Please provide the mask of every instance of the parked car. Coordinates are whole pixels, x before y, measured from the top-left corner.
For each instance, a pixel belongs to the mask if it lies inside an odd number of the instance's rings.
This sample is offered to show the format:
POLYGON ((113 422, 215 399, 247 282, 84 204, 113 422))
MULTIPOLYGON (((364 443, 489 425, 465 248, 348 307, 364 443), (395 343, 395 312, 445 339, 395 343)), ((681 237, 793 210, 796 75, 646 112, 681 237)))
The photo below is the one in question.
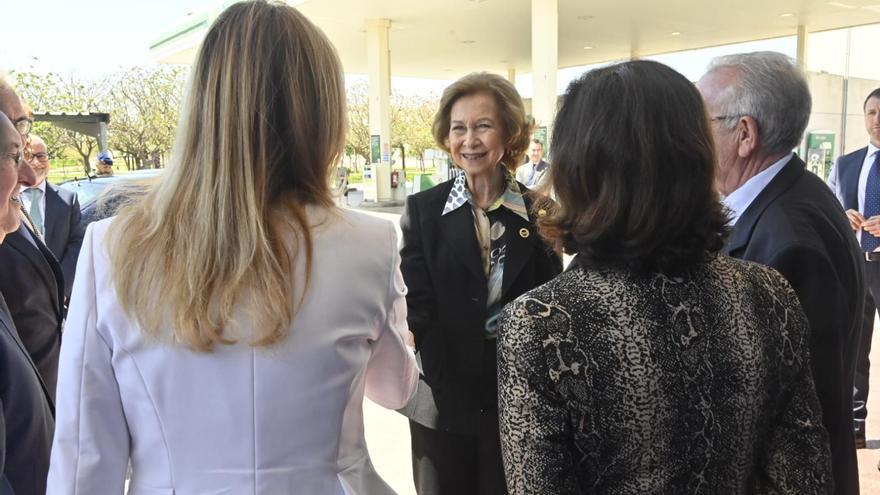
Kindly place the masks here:
POLYGON ((119 206, 127 199, 144 191, 147 185, 156 180, 162 173, 162 169, 146 169, 118 175, 93 177, 80 179, 74 179, 60 183, 59 187, 73 192, 77 195, 82 215, 83 223, 87 225, 92 222, 114 215, 119 206))

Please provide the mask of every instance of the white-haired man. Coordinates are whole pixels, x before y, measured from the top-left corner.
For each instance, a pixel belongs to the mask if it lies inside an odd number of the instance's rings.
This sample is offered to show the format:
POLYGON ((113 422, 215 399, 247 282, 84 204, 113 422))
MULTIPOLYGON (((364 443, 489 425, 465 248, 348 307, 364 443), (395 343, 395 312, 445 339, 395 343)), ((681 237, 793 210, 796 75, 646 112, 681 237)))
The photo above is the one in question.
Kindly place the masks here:
MULTIPOLYGON (((41 495, 45 493, 50 451, 54 427, 53 412, 50 404, 49 393, 19 336, 18 331, 1 292, 0 295, 0 494, 41 495)), ((19 186, 33 184, 35 179, 32 171, 23 158, 23 144, 21 136, 5 113, 0 110, 0 245, 4 244, 9 235, 17 231, 20 221, 20 209, 19 186)), ((0 272, 5 277, 9 267, 0 261, 0 272)))
MULTIPOLYGON (((811 327, 811 366, 823 414, 823 423, 829 432, 836 494, 858 493, 858 475, 852 424, 852 389, 861 310, 864 300, 863 269, 858 247, 841 205, 821 179, 806 170, 804 162, 791 151, 799 144, 808 122, 811 109, 811 97, 803 73, 790 58, 775 52, 757 52, 716 58, 698 84, 705 101, 713 129, 718 155, 716 182, 731 213, 733 230, 725 248, 727 255, 772 266, 787 278, 800 300, 811 327)), ((782 359, 786 356, 762 356, 761 359, 782 359)))

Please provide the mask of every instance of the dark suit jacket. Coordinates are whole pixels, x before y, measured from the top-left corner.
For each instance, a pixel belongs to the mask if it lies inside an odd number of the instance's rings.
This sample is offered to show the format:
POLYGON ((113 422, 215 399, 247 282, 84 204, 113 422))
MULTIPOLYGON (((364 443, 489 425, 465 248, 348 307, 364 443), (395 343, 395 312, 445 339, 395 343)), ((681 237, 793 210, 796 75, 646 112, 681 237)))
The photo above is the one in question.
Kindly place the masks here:
MULTIPOLYGON (((423 371, 416 396, 402 412, 418 423, 444 431, 474 435, 479 433, 479 412, 489 400, 493 405, 498 401, 494 389, 490 398, 485 397, 485 383, 496 378, 483 376, 484 328, 487 315, 488 289, 475 232, 472 210, 467 204, 441 217, 454 180, 450 180, 426 191, 410 196, 401 223, 403 238, 401 253, 401 268, 407 287, 408 324, 415 337, 417 352, 423 371)), ((539 238, 533 222, 528 222, 506 209, 506 254, 502 285, 502 301, 506 304, 525 292, 555 277, 561 270, 561 260, 539 238), (520 236, 520 229, 527 229, 528 237, 520 236)), ((526 206, 531 207, 531 201, 526 193, 526 206)), ((520 191, 529 191, 520 183, 520 191)))
MULTIPOLYGON (((48 397, 48 392, 18 335, 4 300, 0 295, 0 493, 4 493, 4 480, 10 485, 16 495, 43 495, 45 491, 54 426, 53 414, 48 397)), ((0 264, 5 269, 6 265, 0 264)))
POLYGON ((65 285, 64 290, 65 298, 69 298, 75 273, 76 264, 83 238, 85 228, 81 221, 80 206, 76 194, 47 183, 46 193, 45 230, 45 242, 62 266, 65 285))
POLYGON ((774 268, 786 278, 795 290, 809 321, 811 363, 816 390, 821 403, 824 423, 830 435, 836 493, 845 494, 858 492, 858 475, 853 432, 852 401, 853 379, 864 296, 863 263, 858 245, 840 204, 831 191, 817 176, 806 171, 803 161, 795 155, 766 187, 740 217, 725 249, 731 256, 764 264, 774 268))
POLYGON ((20 337, 46 384, 53 402, 57 378, 63 308, 63 278, 61 266, 47 247, 38 241, 39 249, 29 242, 24 231, 25 227, 23 223, 19 230, 7 235, 0 247, 0 265, 2 272, 0 279, 0 293, 5 299, 20 337))
POLYGON ((841 200, 845 210, 851 209, 859 212, 858 197, 858 182, 862 167, 869 148, 865 147, 848 154, 839 157, 837 164, 837 172, 839 188, 841 192, 841 200))

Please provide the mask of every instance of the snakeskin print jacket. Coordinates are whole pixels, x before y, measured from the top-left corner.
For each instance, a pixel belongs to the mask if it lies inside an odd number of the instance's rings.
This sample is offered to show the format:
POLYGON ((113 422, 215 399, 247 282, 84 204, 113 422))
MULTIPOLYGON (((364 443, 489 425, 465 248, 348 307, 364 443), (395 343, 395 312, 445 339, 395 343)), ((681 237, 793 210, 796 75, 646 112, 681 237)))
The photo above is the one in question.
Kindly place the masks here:
POLYGON ((510 494, 639 493, 697 494, 830 493, 832 489, 829 444, 810 371, 807 322, 793 290, 775 270, 718 255, 678 279, 658 274, 638 275, 622 269, 584 266, 575 261, 570 269, 548 283, 522 295, 503 310, 499 344, 499 397, 501 440, 506 475, 510 494))

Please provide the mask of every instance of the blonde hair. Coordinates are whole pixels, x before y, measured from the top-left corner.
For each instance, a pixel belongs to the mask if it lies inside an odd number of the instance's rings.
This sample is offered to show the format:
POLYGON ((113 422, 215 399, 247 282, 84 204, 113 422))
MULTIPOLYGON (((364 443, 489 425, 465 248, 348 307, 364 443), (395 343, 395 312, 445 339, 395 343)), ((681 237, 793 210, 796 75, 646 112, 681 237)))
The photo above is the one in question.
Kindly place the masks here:
POLYGON ((329 184, 330 168, 341 156, 347 127, 342 69, 334 48, 322 32, 296 10, 279 2, 249 1, 235 4, 224 11, 209 29, 191 73, 173 155, 163 178, 138 201, 124 207, 113 225, 109 242, 113 279, 121 305, 136 318, 145 334, 159 336, 170 325, 176 340, 198 351, 210 351, 216 343, 229 344, 236 341, 224 332, 235 312, 243 307, 253 318, 251 346, 269 346, 283 339, 309 285, 312 255, 311 235, 303 207, 310 204, 333 208, 329 184), (305 286, 295 289, 292 279, 300 249, 305 252, 305 286))
POLYGON ((483 92, 490 94, 495 99, 505 138, 505 149, 501 161, 508 170, 513 171, 523 163, 529 145, 532 127, 526 115, 522 99, 513 84, 499 75, 483 72, 469 74, 459 79, 444 89, 438 109, 433 121, 432 132, 436 143, 443 151, 450 152, 448 140, 452 107, 457 100, 463 97, 483 92))

